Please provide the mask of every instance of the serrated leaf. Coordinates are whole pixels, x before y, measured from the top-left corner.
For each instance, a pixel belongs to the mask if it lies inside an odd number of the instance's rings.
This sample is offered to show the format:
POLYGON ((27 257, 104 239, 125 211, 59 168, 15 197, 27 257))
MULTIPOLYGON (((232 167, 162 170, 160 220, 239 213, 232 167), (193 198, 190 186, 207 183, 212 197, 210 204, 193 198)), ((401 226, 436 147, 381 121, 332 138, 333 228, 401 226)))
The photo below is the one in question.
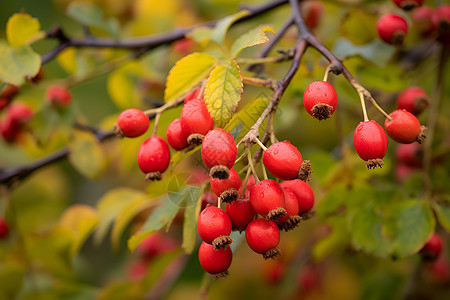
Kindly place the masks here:
POLYGON ((197 233, 197 220, 200 213, 202 203, 201 199, 200 190, 198 190, 198 196, 195 201, 192 205, 185 208, 183 225, 183 238, 182 247, 186 253, 191 254, 195 248, 195 244, 197 233))
POLYGON ((6 30, 7 39, 9 43, 12 47, 16 47, 33 42, 37 40, 45 37, 45 33, 40 31, 40 24, 38 19, 34 18, 28 14, 24 13, 16 13, 9 18, 7 23, 6 30))
POLYGON ((66 229, 72 233, 73 239, 70 252, 71 257, 75 256, 78 252, 82 245, 95 228, 98 223, 98 215, 95 209, 90 206, 82 204, 76 204, 69 207, 62 215, 59 224, 60 227, 66 229))
POLYGON ((94 234, 94 242, 99 245, 106 235, 113 222, 124 208, 125 208, 132 203, 137 202, 142 202, 147 199, 146 195, 142 191, 123 187, 119 187, 110 190, 98 200, 97 205, 97 209, 99 217, 99 223, 94 234))
POLYGON ((439 223, 442 227, 444 227, 447 232, 450 232, 450 206, 446 206, 438 204, 435 204, 434 207, 439 223))
POLYGON ((260 26, 238 37, 234 42, 231 48, 231 55, 234 57, 238 56, 241 51, 246 48, 254 46, 263 44, 269 41, 269 39, 265 33, 270 32, 276 34, 272 27, 263 25, 265 26, 260 26))
POLYGON ((384 67, 388 63, 395 51, 395 47, 387 44, 378 39, 376 39, 371 42, 367 44, 361 45, 356 45, 344 38, 339 38, 335 43, 333 49, 334 54, 340 58, 345 59, 357 55, 359 55, 371 62, 380 67, 384 67))
POLYGON ((204 95, 205 102, 209 112, 215 123, 218 127, 224 127, 230 120, 239 103, 243 89, 242 79, 239 67, 232 58, 229 65, 218 65, 211 73, 206 85, 204 95))
POLYGON ((172 102, 190 90, 202 80, 207 77, 216 64, 215 58, 208 54, 202 53, 194 53, 180 59, 170 71, 167 80, 165 93, 164 97, 166 102, 172 102))
POLYGON ((89 132, 76 131, 73 138, 69 144, 70 152, 69 159, 72 164, 80 173, 89 178, 93 178, 94 179, 100 177, 106 168, 106 163, 105 155, 99 143, 93 134, 89 132))
POLYGON ((181 208, 192 206, 198 199, 200 192, 199 187, 193 186, 185 186, 177 193, 171 193, 161 200, 161 202, 153 211, 141 229, 142 232, 132 236, 128 241, 128 247, 131 252, 147 237, 154 232, 163 228, 164 227, 169 228, 173 220, 181 208))
POLYGON ((219 44, 223 44, 225 39, 225 36, 230 26, 239 19, 249 14, 251 12, 243 10, 235 14, 226 17, 220 20, 216 25, 211 35, 211 39, 218 43, 219 44))
POLYGON ((33 51, 31 47, 27 45, 24 45, 13 48, 4 41, 0 41, 0 81, 18 86, 21 86, 26 78, 32 78, 39 72, 41 65, 41 59, 40 55, 33 51))
POLYGON ((117 20, 113 18, 108 19, 104 18, 103 13, 100 8, 93 3, 87 2, 71 2, 67 8, 67 15, 84 25, 93 26, 100 28, 108 32, 112 37, 117 38, 119 37, 119 30, 120 32, 119 24, 117 20))

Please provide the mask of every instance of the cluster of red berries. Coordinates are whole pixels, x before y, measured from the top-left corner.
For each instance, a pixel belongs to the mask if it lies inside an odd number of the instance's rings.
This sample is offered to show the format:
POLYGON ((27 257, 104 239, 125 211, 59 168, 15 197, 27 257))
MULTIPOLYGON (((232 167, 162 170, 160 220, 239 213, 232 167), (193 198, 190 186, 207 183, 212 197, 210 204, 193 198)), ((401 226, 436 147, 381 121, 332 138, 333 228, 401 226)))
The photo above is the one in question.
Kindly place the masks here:
MULTIPOLYGON (((410 10, 414 9, 412 17, 417 26, 420 33, 424 36, 432 36, 437 37, 437 39, 446 44, 450 44, 450 5, 444 5, 440 6, 436 9, 426 6, 421 7, 424 1, 422 0, 392 0, 399 7, 405 10, 410 10)), ((387 43, 395 45, 401 45, 408 31, 408 23, 403 17, 395 14, 389 14, 380 18, 377 24, 377 30, 381 39, 387 43)))
POLYGON ((225 130, 219 128, 210 131, 203 140, 201 153, 203 160, 210 171, 210 180, 211 188, 221 202, 226 202, 226 210, 216 206, 208 206, 202 210, 198 219, 197 228, 199 235, 203 241, 199 250, 199 260, 204 270, 216 277, 222 277, 228 274, 227 270, 231 264, 232 258, 232 252, 229 246, 233 241, 230 237, 231 230, 245 231, 246 241, 250 248, 255 252, 263 255, 265 259, 274 258, 280 254, 278 246, 280 239, 280 229, 289 230, 295 228, 299 223, 302 215, 311 210, 314 204, 314 194, 310 186, 299 178, 308 179, 310 171, 309 162, 303 160, 299 150, 287 141, 275 143, 265 150, 263 157, 263 165, 275 176, 283 181, 279 183, 271 178, 256 182, 253 176, 249 177, 247 182, 242 182, 237 171, 233 168, 236 158, 237 149, 233 137, 225 130))

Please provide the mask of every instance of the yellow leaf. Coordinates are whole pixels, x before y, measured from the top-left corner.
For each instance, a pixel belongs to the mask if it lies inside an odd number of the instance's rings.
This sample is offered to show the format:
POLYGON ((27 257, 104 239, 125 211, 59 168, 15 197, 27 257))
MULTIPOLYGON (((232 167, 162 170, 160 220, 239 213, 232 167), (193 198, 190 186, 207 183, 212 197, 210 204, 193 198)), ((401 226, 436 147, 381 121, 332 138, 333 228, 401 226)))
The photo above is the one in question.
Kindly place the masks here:
POLYGON ((72 233, 74 238, 72 243, 70 252, 72 257, 76 255, 79 250, 84 242, 92 232, 95 228, 98 223, 98 216, 97 211, 93 208, 87 205, 81 204, 76 204, 69 207, 62 215, 59 224, 60 227, 67 230, 72 233))
POLYGON ((40 31, 40 25, 39 20, 25 13, 16 13, 8 19, 6 33, 8 42, 12 47, 16 47, 20 46, 24 44, 28 44, 37 40, 45 37, 45 33, 40 31))
POLYGON ((62 66, 64 70, 70 74, 75 74, 76 70, 77 70, 76 57, 76 48, 70 47, 68 48, 67 48, 58 55, 57 58, 58 63, 62 66))
POLYGON ((165 94, 165 102, 172 102, 190 90, 209 74, 216 64, 214 57, 205 53, 193 53, 179 60, 171 70, 167 78, 165 94))
POLYGON ((224 127, 231 118, 239 103, 243 89, 242 79, 239 67, 233 59, 231 59, 229 64, 225 65, 219 65, 212 71, 205 88, 204 97, 209 113, 213 118, 215 124, 219 127, 224 127))
POLYGON ((231 48, 231 55, 234 57, 238 56, 243 49, 268 42, 269 40, 265 33, 270 32, 275 34, 275 31, 269 26, 264 26, 264 25, 256 28, 245 33, 236 39, 231 48))

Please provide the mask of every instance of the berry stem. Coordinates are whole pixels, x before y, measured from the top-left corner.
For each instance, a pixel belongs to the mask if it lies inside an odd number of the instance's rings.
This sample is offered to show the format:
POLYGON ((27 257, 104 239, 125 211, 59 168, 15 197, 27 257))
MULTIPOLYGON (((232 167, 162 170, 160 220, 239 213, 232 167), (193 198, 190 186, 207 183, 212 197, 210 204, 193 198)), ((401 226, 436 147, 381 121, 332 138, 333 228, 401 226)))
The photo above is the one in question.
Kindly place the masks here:
POLYGON ((365 102, 365 98, 363 94, 364 93, 359 93, 361 104, 362 109, 364 118, 364 121, 369 121, 369 120, 366 107, 365 102))
POLYGON ((262 147, 263 151, 266 151, 267 149, 267 147, 257 138, 256 137, 255 141, 260 147, 261 149, 262 147))
POLYGON ((235 161, 235 165, 236 164, 242 160, 246 155, 246 154, 245 150, 235 161))
POLYGON ((285 61, 291 59, 292 57, 291 53, 285 53, 284 55, 276 57, 269 57, 243 58, 239 58, 235 61, 239 64, 253 64, 272 63, 276 63, 285 61))
POLYGON ((256 182, 258 182, 260 181, 257 174, 253 161, 253 159, 251 153, 251 149, 249 148, 247 148, 247 153, 248 161, 251 171, 252 171, 255 178, 256 182))
POLYGON ((242 198, 244 198, 246 189, 247 187, 248 182, 250 174, 251 174, 251 169, 249 168, 247 168, 246 177, 245 175, 244 183, 241 195, 239 196, 242 198))
POLYGON ((277 89, 276 88, 276 84, 274 80, 270 79, 264 79, 252 77, 247 77, 243 76, 242 78, 244 83, 247 84, 256 86, 269 88, 273 90, 277 89))
POLYGON ((176 101, 169 102, 159 107, 150 109, 144 111, 144 113, 148 115, 155 114, 159 114, 171 108, 173 108, 183 103, 184 101, 184 97, 181 97, 175 100, 176 101))
POLYGON ((261 168, 263 172, 264 179, 267 180, 268 178, 267 170, 266 169, 263 163, 261 163, 261 168))
POLYGON ((151 136, 154 137, 157 135, 157 131, 158 125, 161 115, 161 113, 157 113, 155 117, 154 124, 154 126, 153 131, 151 136))
POLYGON ((323 81, 328 82, 328 76, 330 72, 331 65, 330 65, 326 68, 324 76, 323 81))

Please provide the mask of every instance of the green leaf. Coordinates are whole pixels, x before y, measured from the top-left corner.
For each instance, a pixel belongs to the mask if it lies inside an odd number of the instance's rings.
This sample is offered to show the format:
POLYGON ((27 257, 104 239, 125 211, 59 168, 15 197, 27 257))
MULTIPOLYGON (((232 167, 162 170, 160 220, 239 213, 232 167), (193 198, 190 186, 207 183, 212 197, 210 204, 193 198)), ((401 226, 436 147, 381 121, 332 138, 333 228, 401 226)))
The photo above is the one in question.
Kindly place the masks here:
POLYGON ((312 253, 314 260, 319 261, 323 260, 327 256, 333 253, 336 253, 338 249, 344 249, 348 242, 348 235, 346 230, 342 230, 346 225, 345 220, 342 216, 333 218, 330 224, 332 227, 331 232, 324 238, 314 245, 312 253))
POLYGON ((105 155, 99 143, 93 134, 88 132, 76 131, 73 138, 69 144, 70 151, 69 159, 72 164, 80 173, 89 178, 95 179, 102 175, 106 168, 106 162, 105 155))
POLYGON ((17 296, 21 290, 24 277, 26 273, 26 268, 13 260, 8 261, 3 261, 0 268, 0 280, 1 284, 0 295, 0 299, 17 299, 17 296))
POLYGON ((436 203, 434 206, 433 205, 435 211, 440 225, 445 228, 447 232, 450 232, 450 206, 446 205, 441 205, 436 203))
POLYGON ((213 30, 212 28, 200 26, 195 28, 185 36, 189 38, 199 43, 202 46, 206 46, 206 44, 210 41, 213 30))
POLYGON ((71 2, 67 8, 67 15, 77 21, 84 25, 92 26, 100 28, 108 32, 113 38, 118 38, 120 30, 118 21, 114 18, 104 19, 103 13, 99 7, 92 3, 88 2, 71 2))
POLYGON ((264 25, 251 30, 244 34, 238 37, 234 42, 231 48, 231 55, 234 57, 238 56, 243 49, 257 45, 263 44, 269 41, 269 40, 265 33, 270 32, 275 33, 272 27, 264 25))
POLYGON ((40 111, 36 112, 29 124, 30 128, 33 128, 32 134, 38 142, 40 144, 46 145, 49 141, 52 135, 57 128, 59 124, 59 117, 57 111, 48 105, 44 105, 40 111))
POLYGON ((142 233, 139 233, 131 237, 128 241, 128 247, 132 252, 138 246, 140 242, 152 233, 165 227, 168 229, 181 208, 186 207, 193 206, 199 198, 200 192, 199 187, 193 186, 185 186, 178 192, 168 194, 161 202, 159 206, 155 208, 141 229, 142 233))
POLYGON ((398 258, 402 258, 418 252, 429 239, 434 231, 435 221, 432 211, 423 201, 409 201, 394 205, 392 209, 393 217, 395 220, 395 224, 396 234, 393 243, 393 248, 392 255, 398 258))
POLYGON ((205 102, 209 112, 214 120, 214 123, 219 127, 223 127, 228 123, 237 107, 243 91, 243 86, 242 79, 239 68, 235 61, 232 58, 229 65, 219 65, 212 71, 206 85, 204 96, 205 102))
POLYGON ((339 208, 346 205, 346 202, 349 196, 349 193, 346 186, 343 184, 334 186, 319 203, 316 211, 319 219, 323 220, 332 215, 337 213, 339 208))
POLYGON ((366 44, 373 40, 373 39, 377 37, 376 27, 377 17, 375 14, 370 14, 359 9, 355 9, 351 8, 344 20, 341 24, 340 28, 340 32, 342 36, 348 39, 355 44, 366 44))
POLYGON ((183 238, 182 247, 186 253, 191 254, 195 248, 195 244, 197 233, 197 220, 200 213, 202 203, 201 199, 200 188, 198 191, 198 196, 195 200, 194 204, 185 208, 184 216, 183 229, 183 238))
POLYGON ((94 241, 97 245, 100 244, 108 232, 109 229, 113 222, 124 208, 125 208, 132 203, 137 202, 143 202, 147 200, 146 194, 142 192, 143 191, 122 187, 112 189, 105 194, 101 198, 97 203, 97 209, 99 217, 99 223, 96 230, 94 234, 94 241))
POLYGON ((71 247, 70 252, 71 257, 74 257, 79 251, 82 245, 88 237, 93 231, 98 223, 98 215, 95 209, 87 205, 81 204, 76 204, 69 207, 62 215, 59 224, 60 228, 66 229, 70 232, 73 239, 71 247))
POLYGON ((28 14, 20 12, 13 15, 9 18, 7 23, 6 30, 7 39, 9 43, 12 47, 16 47, 33 42, 37 40, 45 37, 45 33, 40 31, 40 24, 38 19, 34 18, 28 14))
POLYGON ((340 58, 345 59, 357 55, 359 55, 371 62, 380 67, 384 67, 388 63, 395 51, 395 47, 387 44, 378 39, 376 39, 369 43, 359 46, 354 44, 348 40, 344 38, 339 38, 335 43, 333 49, 334 54, 340 58))
POLYGON ((172 102, 190 90, 195 86, 209 74, 216 64, 215 58, 208 54, 202 53, 194 53, 180 59, 170 71, 167 80, 166 88, 164 97, 166 102, 172 102))
POLYGON ((30 46, 24 45, 13 48, 4 41, 0 41, 0 81, 18 86, 22 85, 25 79, 34 77, 39 72, 41 65, 41 57, 35 52, 34 52, 30 46))
POLYGON ((216 25, 211 35, 211 39, 218 43, 219 44, 224 44, 225 36, 227 32, 231 25, 239 19, 249 14, 251 12, 243 10, 235 14, 226 17, 220 20, 216 25))

